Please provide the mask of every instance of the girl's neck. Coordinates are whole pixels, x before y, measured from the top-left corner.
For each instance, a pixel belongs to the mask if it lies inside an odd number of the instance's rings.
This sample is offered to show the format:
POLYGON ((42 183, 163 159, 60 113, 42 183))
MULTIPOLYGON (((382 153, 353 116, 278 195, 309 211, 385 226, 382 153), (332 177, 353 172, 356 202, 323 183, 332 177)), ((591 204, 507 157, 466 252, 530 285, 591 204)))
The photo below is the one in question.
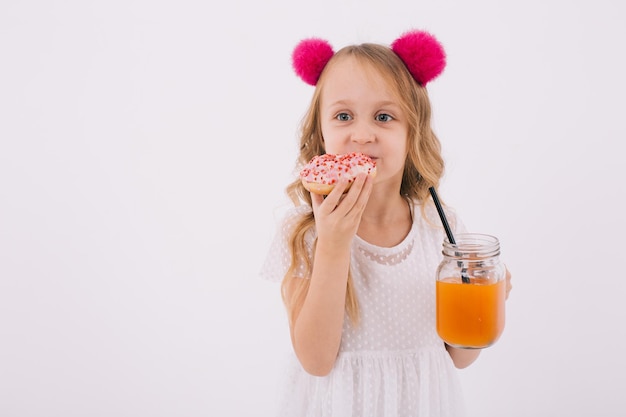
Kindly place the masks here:
POLYGON ((399 190, 391 192, 382 191, 375 188, 370 196, 366 207, 362 216, 362 220, 369 224, 379 225, 384 226, 406 220, 411 221, 412 217, 410 207, 407 203, 407 199, 400 195, 399 190))
POLYGON ((391 247, 395 246, 404 240, 412 228, 413 221, 411 208, 407 200, 398 193, 391 195, 385 195, 373 192, 369 200, 366 208, 362 216, 357 235, 368 243, 378 246, 385 247, 391 247))

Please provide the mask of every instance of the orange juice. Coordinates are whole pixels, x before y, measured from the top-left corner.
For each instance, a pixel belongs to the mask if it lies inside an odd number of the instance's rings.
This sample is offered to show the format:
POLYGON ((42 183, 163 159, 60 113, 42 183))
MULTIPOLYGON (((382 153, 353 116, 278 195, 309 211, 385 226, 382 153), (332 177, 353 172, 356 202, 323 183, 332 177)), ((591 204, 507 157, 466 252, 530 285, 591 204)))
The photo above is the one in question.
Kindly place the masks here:
POLYGON ((463 283, 460 277, 444 278, 436 281, 436 303, 437 331, 441 338, 448 344, 455 347, 476 348, 488 347, 497 341, 504 329, 505 317, 505 280, 484 280, 472 278, 470 283, 463 283))

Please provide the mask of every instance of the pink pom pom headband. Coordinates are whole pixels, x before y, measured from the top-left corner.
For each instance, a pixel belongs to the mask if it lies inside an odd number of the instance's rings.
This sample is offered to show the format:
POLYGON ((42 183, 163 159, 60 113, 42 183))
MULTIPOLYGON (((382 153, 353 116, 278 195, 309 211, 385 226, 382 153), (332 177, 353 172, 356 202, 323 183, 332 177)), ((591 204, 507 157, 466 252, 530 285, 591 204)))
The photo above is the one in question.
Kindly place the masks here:
MULTIPOLYGON (((401 59, 418 84, 424 86, 443 72, 446 64, 446 56, 442 46, 432 34, 418 30, 405 33, 392 43, 391 48, 401 59)), ((317 38, 309 38, 299 42, 292 54, 292 62, 295 72, 305 83, 315 86, 325 66, 334 54, 333 48, 327 41, 317 38)))

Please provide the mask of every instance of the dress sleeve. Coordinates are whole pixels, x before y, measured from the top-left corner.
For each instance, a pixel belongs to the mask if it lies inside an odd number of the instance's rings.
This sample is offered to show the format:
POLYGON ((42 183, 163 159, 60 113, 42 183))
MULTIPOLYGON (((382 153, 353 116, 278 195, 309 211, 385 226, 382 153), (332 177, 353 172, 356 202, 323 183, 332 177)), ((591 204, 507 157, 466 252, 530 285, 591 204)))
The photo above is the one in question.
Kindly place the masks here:
MULTIPOLYGON (((298 206, 288 210, 279 224, 269 247, 268 252, 260 270, 260 276, 264 279, 273 282, 280 282, 284 277, 291 263, 291 254, 289 248, 289 238, 292 231, 301 217, 311 210, 308 206, 298 206)), ((306 273, 306 267, 304 261, 297 262, 296 270, 293 276, 300 277, 305 277, 306 273)), ((310 239, 307 239, 307 247, 309 250, 308 256, 312 255, 310 239)))

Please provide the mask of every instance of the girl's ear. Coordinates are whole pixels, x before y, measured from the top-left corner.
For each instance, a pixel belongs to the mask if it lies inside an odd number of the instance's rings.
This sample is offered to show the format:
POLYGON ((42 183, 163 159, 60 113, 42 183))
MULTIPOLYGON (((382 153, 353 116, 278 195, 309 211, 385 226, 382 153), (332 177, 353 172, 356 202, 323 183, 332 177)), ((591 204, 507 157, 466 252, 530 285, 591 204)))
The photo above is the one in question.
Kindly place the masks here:
POLYGON ((299 42, 292 53, 292 65, 297 75, 307 84, 315 86, 324 68, 334 53, 332 46, 325 40, 317 38, 309 38, 299 42))
POLYGON ((424 31, 413 30, 405 33, 391 44, 391 48, 403 61, 415 80, 421 85, 424 86, 442 73, 446 65, 446 56, 443 47, 434 36, 424 31))

